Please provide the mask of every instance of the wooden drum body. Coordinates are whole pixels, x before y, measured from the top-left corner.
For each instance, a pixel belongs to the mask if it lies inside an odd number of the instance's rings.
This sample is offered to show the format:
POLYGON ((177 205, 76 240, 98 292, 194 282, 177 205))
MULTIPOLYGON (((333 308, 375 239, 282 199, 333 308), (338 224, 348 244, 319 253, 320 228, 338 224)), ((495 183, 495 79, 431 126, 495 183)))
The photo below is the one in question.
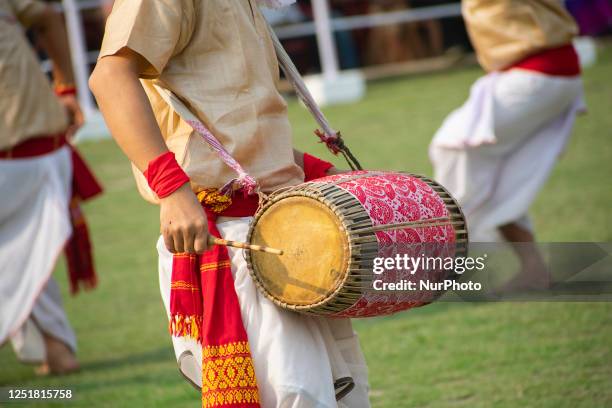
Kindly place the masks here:
POLYGON ((455 277, 454 271, 445 269, 418 270, 415 274, 405 270, 388 270, 381 274, 373 273, 375 258, 394 257, 399 254, 417 257, 426 253, 446 257, 462 256, 467 238, 465 220, 457 203, 443 187, 424 177, 401 173, 360 171, 324 178, 275 192, 256 214, 248 236, 250 243, 282 249, 285 253, 282 257, 247 250, 247 260, 251 274, 262 293, 279 306, 299 312, 330 317, 364 317, 385 315, 427 304, 440 295, 442 291, 377 291, 372 288, 374 280, 381 279, 386 282, 415 281, 427 274, 427 279, 438 282, 455 277))

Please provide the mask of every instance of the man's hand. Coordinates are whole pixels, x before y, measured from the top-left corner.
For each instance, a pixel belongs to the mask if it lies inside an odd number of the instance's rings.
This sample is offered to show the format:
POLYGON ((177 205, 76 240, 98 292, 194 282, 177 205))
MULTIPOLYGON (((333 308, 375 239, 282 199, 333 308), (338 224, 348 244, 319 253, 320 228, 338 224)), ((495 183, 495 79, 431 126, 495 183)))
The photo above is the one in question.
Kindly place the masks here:
POLYGON ((60 101, 64 106, 67 112, 69 120, 69 126, 66 132, 68 139, 71 139, 77 131, 84 123, 84 116, 81 109, 77 99, 75 95, 64 95, 59 97, 60 101))
MULTIPOLYGON (((38 15, 34 16, 31 27, 36 34, 38 44, 44 50, 51 60, 53 64, 53 75, 54 83, 63 85, 74 84, 74 77, 69 50, 68 38, 62 15, 54 9, 51 5, 47 4, 38 15)), ((75 95, 63 95, 58 97, 66 109, 69 119, 69 126, 66 132, 69 140, 83 124, 84 117, 75 95)))
POLYGON ((160 219, 161 230, 166 247, 171 253, 202 253, 208 249, 208 228, 207 219, 203 209, 199 202, 187 183, 171 195, 161 200, 160 219))
MULTIPOLYGON (((146 170, 150 162, 168 151, 148 98, 139 79, 140 73, 145 71, 150 65, 144 57, 128 48, 124 48, 114 55, 106 56, 99 60, 89 82, 112 135, 131 162, 135 164, 142 173, 146 170)), ((160 225, 165 244, 169 251, 175 253, 203 253, 207 248, 208 231, 205 213, 189 185, 185 184, 171 195, 160 200, 160 225)))

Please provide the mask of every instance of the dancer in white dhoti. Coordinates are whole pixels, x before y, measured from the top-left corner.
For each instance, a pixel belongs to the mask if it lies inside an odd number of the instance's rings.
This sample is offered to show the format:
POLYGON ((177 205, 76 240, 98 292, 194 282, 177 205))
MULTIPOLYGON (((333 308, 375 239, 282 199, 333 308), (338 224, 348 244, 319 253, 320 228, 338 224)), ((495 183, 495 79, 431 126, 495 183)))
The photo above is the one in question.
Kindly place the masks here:
MULTIPOLYGON (((157 1, 143 0, 116 0, 107 24, 100 58, 89 82, 114 138, 135 166, 138 188, 147 200, 159 204, 162 235, 158 244, 161 293, 168 312, 177 360, 184 376, 202 392, 203 406, 272 407, 300 408, 369 407, 367 368, 349 320, 316 319, 281 310, 259 293, 248 273, 243 251, 208 246, 208 233, 244 242, 250 221, 258 205, 258 198, 248 187, 255 178, 263 193, 304 182, 305 173, 294 155, 285 101, 276 89, 279 73, 274 46, 256 1, 196 0, 157 1), (243 185, 243 190, 226 195, 224 187, 243 185)), ((287 1, 265 0, 267 5, 280 6, 287 1)))
MULTIPOLYGON (((467 218, 471 241, 534 242, 534 236, 528 213, 529 208, 548 177, 569 139, 577 113, 584 109, 582 85, 578 58, 571 42, 577 31, 576 25, 559 0, 463 0, 463 15, 480 63, 489 73, 473 85, 468 101, 448 117, 433 139, 430 149, 436 179, 458 199, 467 218)), ((543 287, 548 283, 546 273, 536 273, 543 270, 542 261, 533 245, 516 246, 525 273, 514 281, 528 287, 543 287)))
POLYGON ((61 17, 49 6, 39 0, 0 0, 0 132, 0 345, 10 338, 19 360, 30 363, 42 363, 40 371, 61 374, 79 369, 76 357, 76 338, 64 311, 58 286, 50 276, 60 253, 66 248, 73 292, 78 289, 78 280, 92 286, 95 282, 86 229, 78 208, 78 200, 90 197, 99 191, 99 187, 83 167, 83 163, 67 142, 67 134, 73 132, 82 122, 82 115, 75 97, 67 40, 61 17), (24 34, 28 26, 34 31, 40 44, 53 62, 55 86, 55 94, 24 34), (86 278, 80 275, 85 270, 86 278))

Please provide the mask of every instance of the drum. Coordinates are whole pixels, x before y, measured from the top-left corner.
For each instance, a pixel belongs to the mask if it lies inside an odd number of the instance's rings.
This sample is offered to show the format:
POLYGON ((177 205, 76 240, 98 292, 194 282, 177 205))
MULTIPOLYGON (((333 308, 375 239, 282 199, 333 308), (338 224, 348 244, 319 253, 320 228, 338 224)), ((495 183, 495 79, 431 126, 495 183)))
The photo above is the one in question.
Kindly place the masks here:
POLYGON ((383 283, 414 282, 425 277, 432 283, 453 279, 455 272, 438 264, 412 271, 402 267, 395 267, 380 273, 381 259, 401 258, 405 255, 425 259, 427 255, 434 255, 440 259, 453 259, 464 254, 467 243, 467 230, 465 220, 458 204, 443 187, 426 177, 404 173, 359 171, 320 179, 274 192, 257 212, 250 228, 248 239, 250 243, 282 249, 285 254, 278 256, 252 251, 246 253, 250 272, 260 291, 278 306, 298 312, 327 317, 366 317, 390 314, 429 303, 438 297, 444 290, 413 287, 414 290, 379 290, 383 283))

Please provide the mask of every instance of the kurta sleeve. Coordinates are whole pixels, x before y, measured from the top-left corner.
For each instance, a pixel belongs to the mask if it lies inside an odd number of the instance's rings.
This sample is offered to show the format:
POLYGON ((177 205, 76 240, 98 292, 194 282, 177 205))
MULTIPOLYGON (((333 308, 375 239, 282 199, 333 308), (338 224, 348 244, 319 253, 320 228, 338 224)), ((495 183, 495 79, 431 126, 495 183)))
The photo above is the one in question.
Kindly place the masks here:
POLYGON ((179 52, 189 34, 185 32, 185 21, 193 11, 192 1, 180 0, 116 0, 112 12, 107 20, 105 32, 99 58, 115 54, 123 48, 126 47, 139 54, 149 62, 150 67, 140 74, 145 78, 159 76, 171 57, 179 52))

